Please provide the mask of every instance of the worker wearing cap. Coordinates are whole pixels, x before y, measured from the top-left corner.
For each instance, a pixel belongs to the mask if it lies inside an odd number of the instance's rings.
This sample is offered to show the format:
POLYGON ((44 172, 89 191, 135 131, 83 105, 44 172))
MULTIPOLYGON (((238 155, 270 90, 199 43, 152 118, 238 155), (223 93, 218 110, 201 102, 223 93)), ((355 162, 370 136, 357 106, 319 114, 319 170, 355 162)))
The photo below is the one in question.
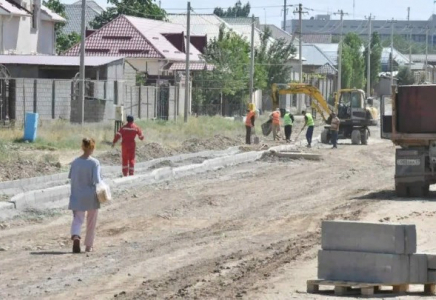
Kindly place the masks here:
POLYGON ((251 144, 251 140, 252 128, 254 127, 255 117, 255 111, 253 110, 247 110, 247 114, 245 122, 246 130, 246 144, 251 144))
POLYGON ((274 140, 280 140, 279 136, 280 130, 280 116, 281 118, 280 108, 277 108, 276 111, 273 112, 270 117, 271 117, 272 121, 272 126, 273 136, 274 140))
POLYGON ((303 131, 307 125, 306 138, 308 143, 307 147, 310 148, 311 146, 314 128, 314 122, 313 117, 311 113, 306 113, 306 111, 302 111, 305 121, 305 124, 301 131, 303 131))
POLYGON ((134 117, 129 115, 127 118, 127 124, 122 127, 118 132, 114 138, 112 146, 113 148, 120 138, 122 139, 122 172, 124 176, 130 176, 134 175, 134 171, 136 147, 135 139, 137 135, 141 141, 144 137, 142 131, 134 122, 134 117))
POLYGON ((286 140, 287 143, 290 143, 291 140, 290 140, 292 132, 293 123, 294 119, 293 115, 290 112, 290 110, 286 110, 286 112, 284 116, 284 128, 286 140))

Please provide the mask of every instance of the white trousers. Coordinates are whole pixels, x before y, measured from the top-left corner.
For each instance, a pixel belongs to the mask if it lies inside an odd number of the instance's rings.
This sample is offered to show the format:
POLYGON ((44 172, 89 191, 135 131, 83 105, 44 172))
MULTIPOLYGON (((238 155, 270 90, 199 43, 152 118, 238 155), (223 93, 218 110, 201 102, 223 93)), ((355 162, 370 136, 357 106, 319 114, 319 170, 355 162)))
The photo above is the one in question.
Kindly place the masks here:
POLYGON ((85 213, 86 215, 87 222, 86 226, 86 230, 85 247, 93 247, 94 240, 95 236, 95 230, 97 222, 98 210, 82 211, 73 211, 73 221, 71 227, 71 236, 77 236, 81 237, 81 228, 83 223, 85 219, 85 213))

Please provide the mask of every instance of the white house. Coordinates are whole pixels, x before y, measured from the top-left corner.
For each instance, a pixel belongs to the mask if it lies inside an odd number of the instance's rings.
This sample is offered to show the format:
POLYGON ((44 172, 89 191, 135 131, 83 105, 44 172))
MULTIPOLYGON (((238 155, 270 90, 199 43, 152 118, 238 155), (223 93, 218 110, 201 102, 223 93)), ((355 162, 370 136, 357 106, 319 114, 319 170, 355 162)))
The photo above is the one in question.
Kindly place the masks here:
POLYGON ((0 50, 1 54, 35 54, 54 55, 56 45, 55 24, 59 22, 65 22, 65 19, 50 10, 41 4, 41 0, 0 0, 0 50))

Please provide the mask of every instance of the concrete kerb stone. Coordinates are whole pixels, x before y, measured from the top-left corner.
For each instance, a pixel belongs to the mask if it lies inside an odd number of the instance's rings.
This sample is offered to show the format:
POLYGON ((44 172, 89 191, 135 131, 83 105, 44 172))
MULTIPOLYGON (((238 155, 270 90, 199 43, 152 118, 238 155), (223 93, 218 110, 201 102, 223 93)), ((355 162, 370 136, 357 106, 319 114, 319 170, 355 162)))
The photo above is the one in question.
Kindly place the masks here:
POLYGON ((14 203, 6 202, 0 202, 0 212, 1 210, 14 209, 15 207, 14 203))
POLYGON ((427 257, 428 270, 429 269, 431 269, 436 271, 436 254, 434 253, 426 253, 427 257))
POLYGON ((70 193, 70 185, 64 185, 60 186, 50 188, 32 191, 19 194, 13 197, 9 202, 13 204, 15 208, 21 210, 27 207, 33 207, 42 204, 50 202, 56 202, 68 198, 70 193))
POLYGON ((327 280, 359 282, 365 283, 400 284, 409 283, 410 275, 409 271, 410 261, 409 255, 388 254, 363 252, 335 251, 330 251, 320 250, 318 254, 318 278, 327 280))
POLYGON ((368 223, 362 222, 340 221, 322 221, 322 250, 344 251, 365 252, 395 254, 411 254, 416 253, 417 246, 416 229, 416 225, 392 224, 368 223))
POLYGON ((322 157, 320 154, 308 153, 302 153, 282 152, 274 152, 274 156, 275 155, 278 157, 292 159, 301 159, 310 160, 319 161, 323 158, 322 157))
POLYGON ((218 168, 223 168, 229 166, 257 160, 262 156, 263 152, 249 152, 233 155, 235 156, 216 158, 204 161, 202 164, 198 164, 173 168, 168 167, 156 170, 150 173, 114 179, 113 184, 115 188, 139 185, 148 185, 160 182, 181 178, 186 176, 193 175, 215 170, 218 168))
POLYGON ((409 283, 414 283, 418 284, 427 283, 428 281, 428 271, 427 254, 417 253, 415 254, 411 254, 410 257, 410 269, 409 267, 410 276, 409 283))
MULTIPOLYGON (((3 182, 0 182, 0 193, 7 195, 12 196, 18 193, 24 193, 36 188, 41 189, 41 187, 46 188, 50 188, 57 185, 64 185, 68 179, 68 173, 66 172, 61 173, 50 175, 23 179, 3 182)), ((155 159, 145 162, 136 164, 136 168, 138 172, 144 171, 155 165, 165 161, 177 162, 198 157, 218 157, 240 153, 239 147, 231 147, 225 150, 214 151, 214 150, 203 151, 195 153, 189 153, 155 159)), ((104 177, 113 178, 116 174, 120 173, 120 166, 102 166, 102 173, 104 177)))
POLYGON ((428 270, 427 277, 427 282, 432 283, 436 283, 436 270, 428 270))
MULTIPOLYGON (((174 168, 168 167, 154 170, 150 173, 133 176, 113 179, 109 178, 104 179, 106 183, 114 189, 122 187, 141 185, 148 185, 159 182, 168 181, 186 176, 193 175, 226 167, 260 159, 264 152, 249 152, 226 156, 226 153, 235 153, 240 150, 233 148, 229 150, 223 151, 215 155, 225 156, 206 160, 202 163, 174 168)), ((1 207, 10 208, 21 209, 38 205, 57 202, 68 199, 70 192, 70 184, 63 185, 25 192, 13 196, 11 200, 1 207)), ((172 159, 179 160, 183 160, 192 157, 198 157, 198 154, 189 154, 178 156, 172 159)), ((67 173, 53 175, 58 178, 65 179, 67 173)), ((111 169, 105 169, 105 173, 117 169, 118 173, 118 167, 110 167, 111 169)), ((144 163, 150 165, 155 164, 157 160, 144 163)), ((211 153, 207 150, 201 154, 204 155, 211 153)), ((164 158, 158 161, 168 160, 164 158)), ((46 178, 47 176, 41 177, 46 178)))

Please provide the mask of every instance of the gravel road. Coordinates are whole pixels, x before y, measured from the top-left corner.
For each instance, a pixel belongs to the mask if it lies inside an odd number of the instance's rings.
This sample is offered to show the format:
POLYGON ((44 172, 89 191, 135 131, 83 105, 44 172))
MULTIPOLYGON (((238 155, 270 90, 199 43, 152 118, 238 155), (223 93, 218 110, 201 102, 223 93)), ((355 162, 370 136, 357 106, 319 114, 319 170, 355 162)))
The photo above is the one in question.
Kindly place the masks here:
POLYGON ((433 225, 436 206, 428 199, 401 201, 393 196, 394 148, 389 141, 383 141, 373 136, 368 146, 353 146, 341 143, 337 151, 324 146, 318 146, 311 150, 324 156, 320 162, 275 160, 266 158, 257 162, 158 185, 143 187, 117 193, 113 202, 100 210, 95 253, 72 255, 69 238, 70 212, 65 210, 31 211, 15 219, 0 224, 0 271, 0 299, 172 299, 325 299, 326 296, 305 295, 305 280, 316 278, 316 252, 320 246, 320 221, 326 219, 340 219, 416 223, 418 227, 419 251, 436 251, 436 242, 430 237, 436 232, 433 225))

